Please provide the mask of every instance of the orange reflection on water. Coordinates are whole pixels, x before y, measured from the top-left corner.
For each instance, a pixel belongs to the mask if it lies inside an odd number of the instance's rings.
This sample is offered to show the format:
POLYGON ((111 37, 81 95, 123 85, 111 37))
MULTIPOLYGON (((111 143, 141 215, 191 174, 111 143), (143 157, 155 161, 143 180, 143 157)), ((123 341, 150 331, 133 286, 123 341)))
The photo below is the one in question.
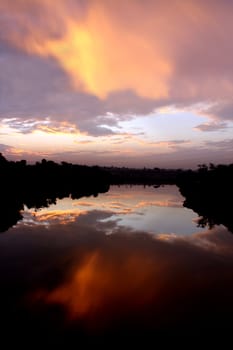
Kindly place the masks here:
POLYGON ((74 255, 69 255, 68 262, 62 263, 60 279, 53 286, 44 284, 30 294, 29 302, 33 305, 58 306, 65 313, 68 323, 81 325, 88 331, 105 331, 130 327, 132 329, 170 329, 194 326, 198 323, 202 327, 206 327, 206 322, 211 323, 221 322, 221 318, 224 314, 228 315, 228 306, 232 304, 232 294, 227 295, 225 291, 232 291, 232 268, 233 264, 232 251, 232 236, 221 228, 210 234, 205 234, 198 237, 175 237, 171 240, 168 236, 163 239, 144 234, 120 233, 110 236, 99 234, 87 236, 85 241, 77 243, 74 255), (209 317, 214 313, 220 315, 213 318, 209 317), (218 241, 218 247, 214 246, 218 241))
POLYGON ((38 291, 34 296, 35 299, 39 299, 49 304, 59 304, 64 306, 67 312, 67 315, 70 320, 79 319, 89 322, 96 327, 105 326, 108 322, 121 317, 128 316, 133 312, 139 312, 153 303, 158 304, 162 280, 158 277, 160 276, 163 264, 155 264, 154 259, 144 253, 138 254, 133 252, 127 256, 121 252, 119 257, 115 256, 111 257, 108 253, 98 250, 85 255, 80 265, 75 267, 72 275, 68 281, 51 291, 38 291))
POLYGON ((167 199, 169 200, 164 200, 146 201, 140 201, 136 206, 136 208, 140 208, 152 206, 161 207, 166 207, 181 208, 182 206, 182 201, 180 200, 176 200, 178 201, 171 199, 172 200, 167 199))

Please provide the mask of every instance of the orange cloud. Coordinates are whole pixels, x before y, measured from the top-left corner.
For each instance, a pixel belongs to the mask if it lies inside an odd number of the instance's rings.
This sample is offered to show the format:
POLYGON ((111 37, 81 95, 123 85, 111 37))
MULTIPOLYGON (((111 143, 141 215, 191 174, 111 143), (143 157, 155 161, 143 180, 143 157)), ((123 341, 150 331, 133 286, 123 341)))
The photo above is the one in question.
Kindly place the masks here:
POLYGON ((131 0, 127 1, 91 0, 82 1, 62 0, 56 0, 56 7, 50 0, 15 0, 11 2, 4 0, 0 0, 0 9, 4 14, 4 26, 2 36, 9 43, 28 53, 54 59, 60 65, 70 78, 73 85, 77 90, 87 92, 103 99, 115 92, 124 91, 132 92, 141 97, 163 101, 173 100, 174 102, 200 100, 210 100, 218 98, 223 95, 231 98, 233 89, 231 71, 231 59, 232 5, 228 2, 190 0, 158 1, 148 0, 144 3, 140 1, 131 0), (7 17, 11 19, 8 23, 7 17))
POLYGON ((65 121, 62 121, 62 122, 55 124, 57 123, 51 123, 51 127, 48 123, 48 125, 43 125, 42 123, 40 126, 39 124, 37 129, 44 132, 48 133, 57 134, 72 134, 72 133, 81 135, 81 133, 78 129, 76 125, 74 124, 69 123, 65 121))
MULTIPOLYGON (((139 96, 157 98, 166 97, 168 93, 168 81, 172 72, 172 63, 168 56, 158 33, 152 37, 146 33, 147 19, 141 20, 140 27, 136 28, 121 24, 115 16, 115 9, 106 2, 91 1, 84 17, 77 19, 76 12, 72 14, 70 7, 65 1, 59 1, 56 5, 56 11, 49 1, 42 1, 40 8, 49 24, 42 27, 37 26, 30 20, 19 24, 27 29, 22 36, 18 33, 12 33, 11 40, 25 51, 47 57, 53 57, 69 75, 75 87, 79 90, 83 90, 104 99, 111 92, 123 90, 134 90, 139 96), (51 35, 57 31, 59 35, 51 35)), ((126 8, 128 15, 139 15, 141 9, 132 1, 132 9, 126 8)), ((22 2, 16 1, 18 6, 17 10, 26 11, 25 4, 30 5, 31 1, 22 2)))

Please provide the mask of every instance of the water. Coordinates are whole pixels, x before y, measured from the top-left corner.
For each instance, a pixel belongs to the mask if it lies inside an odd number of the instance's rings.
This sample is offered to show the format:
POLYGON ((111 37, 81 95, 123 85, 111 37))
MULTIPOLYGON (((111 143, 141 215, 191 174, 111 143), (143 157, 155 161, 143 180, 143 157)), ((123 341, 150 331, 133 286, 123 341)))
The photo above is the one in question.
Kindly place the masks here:
POLYGON ((221 330, 232 329, 233 296, 233 235, 222 225, 210 229, 197 226, 198 217, 192 210, 183 207, 183 199, 176 186, 166 186, 158 188, 137 186, 112 186, 109 192, 93 197, 85 197, 75 200, 68 198, 57 200, 57 204, 39 210, 24 208, 23 220, 0 236, 0 259, 1 293, 0 305, 2 318, 2 335, 14 334, 24 343, 32 336, 42 342, 65 343, 73 339, 86 340, 109 335, 112 337, 131 336, 136 334, 157 336, 168 332, 181 335, 185 332, 192 335, 201 330, 214 329, 221 330))
POLYGON ((87 220, 91 226, 94 219, 94 225, 101 226, 104 234, 110 234, 121 229, 132 230, 136 232, 141 231, 148 233, 160 235, 187 235, 203 231, 197 224, 198 216, 191 209, 183 208, 183 203, 184 199, 179 192, 177 187, 173 185, 169 186, 167 185, 159 188, 138 186, 112 186, 109 192, 101 194, 97 197, 87 197, 77 200, 73 200, 70 198, 58 199, 56 204, 52 204, 49 208, 41 208, 38 212, 33 209, 29 210, 25 206, 24 218, 20 225, 27 226, 42 225, 48 228, 55 224, 68 224, 74 222, 78 225, 80 221, 87 220))

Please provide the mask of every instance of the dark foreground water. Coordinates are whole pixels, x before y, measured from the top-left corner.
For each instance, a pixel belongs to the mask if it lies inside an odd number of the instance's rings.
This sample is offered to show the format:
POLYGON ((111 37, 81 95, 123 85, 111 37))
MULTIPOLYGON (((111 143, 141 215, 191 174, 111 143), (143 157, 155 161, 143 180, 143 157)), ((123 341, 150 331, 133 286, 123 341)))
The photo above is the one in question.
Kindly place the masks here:
POLYGON ((18 342, 18 345, 31 345, 33 349, 36 345, 76 343, 76 348, 81 344, 96 340, 111 339, 115 341, 128 338, 133 343, 139 339, 152 339, 155 343, 160 337, 190 336, 194 338, 200 335, 230 334, 233 330, 233 235, 223 226, 216 226, 210 230, 197 226, 198 216, 191 210, 183 207, 183 199, 176 186, 166 186, 158 188, 137 186, 112 186, 109 192, 95 197, 84 197, 78 200, 65 198, 47 208, 36 210, 25 208, 23 215, 24 219, 6 232, 0 235, 0 270, 1 296, 0 300, 1 322, 1 342, 18 342))

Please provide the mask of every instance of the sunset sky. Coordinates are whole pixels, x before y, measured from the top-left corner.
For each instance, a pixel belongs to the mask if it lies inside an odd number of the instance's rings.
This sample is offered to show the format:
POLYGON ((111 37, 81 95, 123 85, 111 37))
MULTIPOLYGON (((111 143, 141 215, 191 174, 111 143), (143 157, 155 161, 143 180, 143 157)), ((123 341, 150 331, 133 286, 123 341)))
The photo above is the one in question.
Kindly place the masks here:
POLYGON ((59 162, 63 160, 82 164, 115 166, 152 167, 195 167, 201 163, 233 163, 233 144, 233 1, 227 0, 19 0, 0 0, 0 151, 9 159, 26 159, 31 162, 45 158, 59 162))

